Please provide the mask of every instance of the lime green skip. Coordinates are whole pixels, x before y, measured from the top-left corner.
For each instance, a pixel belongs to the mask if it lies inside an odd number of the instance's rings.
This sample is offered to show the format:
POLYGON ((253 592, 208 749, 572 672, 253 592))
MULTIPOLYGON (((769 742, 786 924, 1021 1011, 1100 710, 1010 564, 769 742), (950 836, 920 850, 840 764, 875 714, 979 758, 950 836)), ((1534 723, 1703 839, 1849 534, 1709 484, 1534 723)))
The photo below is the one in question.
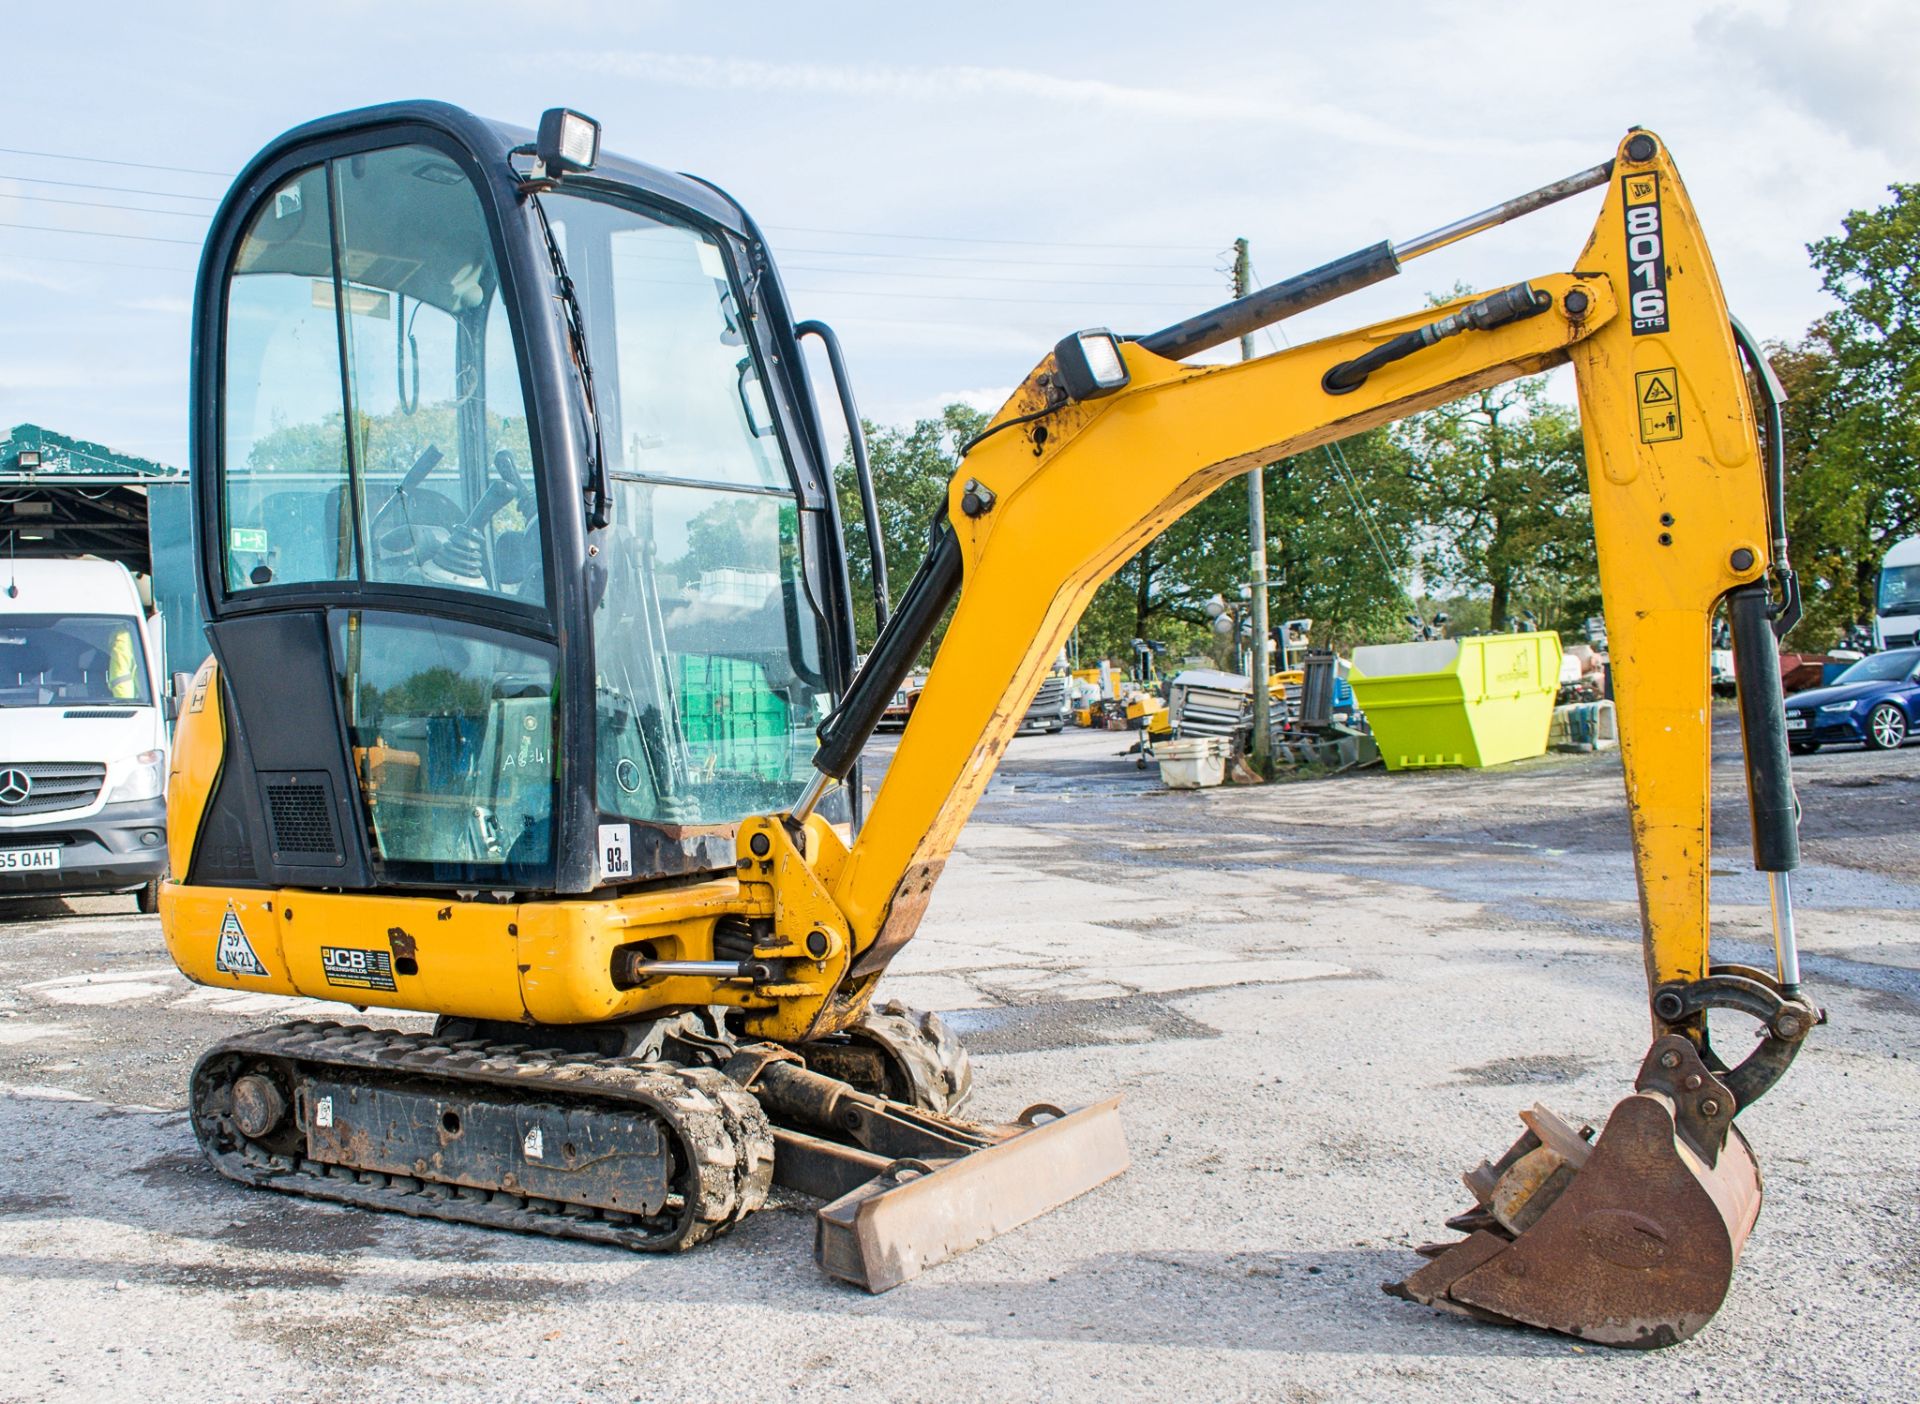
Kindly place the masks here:
POLYGON ((1357 701, 1369 720, 1385 764, 1391 770, 1443 767, 1485 767, 1545 753, 1563 652, 1557 633, 1535 632, 1361 647, 1354 651, 1350 679, 1357 701))

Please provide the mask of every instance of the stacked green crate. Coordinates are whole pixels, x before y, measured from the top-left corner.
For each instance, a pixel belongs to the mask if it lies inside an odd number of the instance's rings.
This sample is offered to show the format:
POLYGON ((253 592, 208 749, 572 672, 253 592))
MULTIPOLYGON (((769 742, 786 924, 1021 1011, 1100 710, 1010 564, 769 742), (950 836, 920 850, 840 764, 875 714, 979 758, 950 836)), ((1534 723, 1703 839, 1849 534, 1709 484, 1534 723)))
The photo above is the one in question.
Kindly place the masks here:
POLYGON ((680 701, 686 739, 696 766, 713 774, 785 781, 790 767, 789 707, 786 698, 767 687, 763 669, 755 662, 721 655, 684 655, 680 655, 680 701))

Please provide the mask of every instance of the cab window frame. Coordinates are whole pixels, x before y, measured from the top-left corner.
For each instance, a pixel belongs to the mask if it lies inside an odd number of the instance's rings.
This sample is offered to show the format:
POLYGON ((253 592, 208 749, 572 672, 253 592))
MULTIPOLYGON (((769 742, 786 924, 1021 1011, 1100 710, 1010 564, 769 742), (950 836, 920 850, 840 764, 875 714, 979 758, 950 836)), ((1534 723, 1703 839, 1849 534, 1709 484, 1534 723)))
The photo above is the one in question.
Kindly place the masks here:
MULTIPOLYGON (((572 497, 552 492, 546 450, 554 441, 538 388, 542 379, 520 311, 527 300, 511 251, 515 242, 502 207, 501 173, 492 172, 453 136, 432 126, 411 122, 388 124, 301 143, 275 156, 216 217, 216 240, 204 253, 198 279, 218 287, 215 309, 198 341, 196 376, 211 376, 212 397, 193 432, 209 439, 211 472, 199 475, 200 519, 219 524, 221 549, 199 551, 201 592, 215 618, 292 608, 344 606, 423 611, 552 642, 559 636, 560 558, 566 535, 555 530, 555 513, 574 505, 572 497), (227 581, 226 543, 228 291, 248 229, 281 187, 303 172, 356 156, 407 146, 427 147, 457 166, 478 201, 498 279, 499 312, 506 317, 528 430, 531 461, 527 466, 541 519, 541 595, 538 603, 511 596, 419 582, 384 581, 367 577, 359 512, 354 521, 356 564, 354 574, 335 580, 274 582, 235 590, 227 581)), ((345 331, 339 212, 331 170, 325 173, 335 308, 335 347, 345 414, 352 416, 345 331)), ((347 432, 347 483, 358 492, 357 450, 347 432)))

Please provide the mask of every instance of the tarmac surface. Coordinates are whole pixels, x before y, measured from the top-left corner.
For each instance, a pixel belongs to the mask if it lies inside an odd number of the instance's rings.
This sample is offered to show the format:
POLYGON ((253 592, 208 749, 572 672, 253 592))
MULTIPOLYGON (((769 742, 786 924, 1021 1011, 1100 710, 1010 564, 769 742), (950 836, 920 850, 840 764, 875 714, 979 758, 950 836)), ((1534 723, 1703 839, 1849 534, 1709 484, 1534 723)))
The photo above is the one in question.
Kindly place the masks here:
MULTIPOLYGON (((1538 1101, 1597 1124, 1628 1089, 1648 1035, 1619 761, 1611 755, 1550 757, 1488 773, 1383 774, 1176 795, 1120 753, 1128 735, 1072 733, 1016 740, 883 994, 947 1012, 976 1054, 976 1114, 1004 1117, 1037 1100, 1075 1105, 1120 1092, 1134 1167, 1108 1186, 880 1298, 830 1283, 810 1262, 813 1202, 785 1195, 718 1245, 662 1259, 313 1204, 229 1185, 202 1164, 181 1108, 192 1059, 225 1032, 332 1008, 190 986, 167 963, 156 919, 133 916, 131 898, 0 905, 0 1400, 152 1399, 1118 1400, 1908 1400, 1920 1388, 1920 747, 1893 755, 1828 751, 1796 761, 1807 863, 1797 885, 1806 980, 1830 1015, 1784 1081, 1741 1119, 1766 1179, 1767 1202, 1723 1311, 1690 1343, 1645 1355, 1462 1321, 1381 1294, 1467 1198, 1456 1177, 1518 1134, 1517 1110, 1538 1101)), ((1750 866, 1731 713, 1720 715, 1714 884, 1720 957, 1771 964, 1764 889, 1750 866)), ((1722 1047, 1738 1052, 1747 1034, 1729 1020, 1722 1047)))

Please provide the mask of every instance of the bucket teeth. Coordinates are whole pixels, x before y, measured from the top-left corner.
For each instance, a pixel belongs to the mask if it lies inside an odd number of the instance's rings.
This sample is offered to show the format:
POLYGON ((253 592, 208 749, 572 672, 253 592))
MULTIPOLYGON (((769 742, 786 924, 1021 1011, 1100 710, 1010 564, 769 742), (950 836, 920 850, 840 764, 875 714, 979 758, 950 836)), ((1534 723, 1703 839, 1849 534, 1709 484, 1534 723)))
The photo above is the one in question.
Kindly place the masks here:
POLYGON ((1679 1132, 1670 1098, 1643 1090, 1618 1103, 1599 1138, 1537 1106, 1520 1115, 1528 1130, 1496 1162, 1484 1163, 1463 1178, 1479 1204, 1447 1224, 1469 1236, 1454 1244, 1421 1247, 1429 1261, 1386 1289, 1391 1295, 1484 1320, 1538 1327, 1605 1344, 1644 1348, 1673 1344, 1696 1333, 1718 1310, 1760 1205, 1760 1179, 1745 1139, 1732 1127, 1715 1165, 1701 1158, 1679 1132))

